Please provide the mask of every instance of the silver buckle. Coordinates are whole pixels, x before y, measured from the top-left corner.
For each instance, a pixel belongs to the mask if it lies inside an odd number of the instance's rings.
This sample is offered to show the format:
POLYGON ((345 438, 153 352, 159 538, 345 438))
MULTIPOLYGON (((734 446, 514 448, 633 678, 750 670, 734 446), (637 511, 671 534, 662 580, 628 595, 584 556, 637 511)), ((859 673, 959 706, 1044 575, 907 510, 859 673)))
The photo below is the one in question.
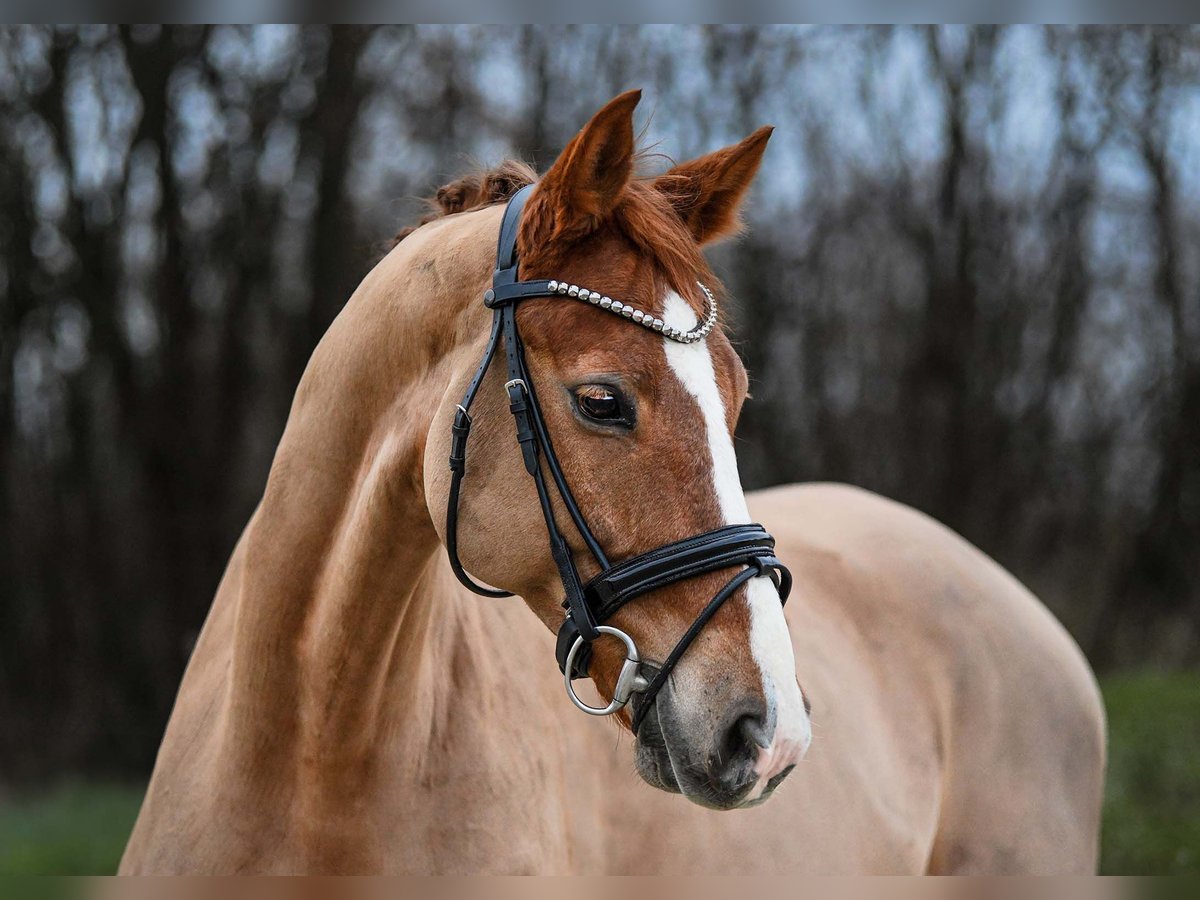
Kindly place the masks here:
POLYGON ((649 683, 638 671, 640 664, 640 658, 634 641, 628 634, 616 628, 601 625, 596 628, 599 633, 618 638, 625 644, 626 656, 613 693, 613 700, 606 707, 591 707, 580 699, 574 690, 571 675, 574 669, 574 661, 579 650, 586 642, 582 636, 577 637, 566 658, 564 679, 567 693, 574 705, 582 711, 594 716, 606 716, 617 712, 627 704, 634 693, 645 691, 649 683))
POLYGON ((519 385, 524 393, 528 393, 528 389, 526 384, 523 379, 518 378, 507 381, 504 386, 504 389, 506 393, 514 386, 519 385))

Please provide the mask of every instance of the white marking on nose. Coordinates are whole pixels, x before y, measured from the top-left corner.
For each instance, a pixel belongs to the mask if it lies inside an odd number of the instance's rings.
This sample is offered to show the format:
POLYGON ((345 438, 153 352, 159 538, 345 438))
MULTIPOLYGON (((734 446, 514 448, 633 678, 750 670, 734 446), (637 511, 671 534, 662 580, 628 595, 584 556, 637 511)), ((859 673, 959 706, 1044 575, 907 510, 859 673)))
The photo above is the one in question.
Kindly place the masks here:
MULTIPOLYGON (((794 652, 777 591, 769 577, 761 576, 748 581, 746 594, 751 616, 750 647, 762 675, 764 695, 775 714, 776 725, 771 745, 761 751, 756 769, 758 782, 748 799, 759 797, 770 779, 801 759, 811 743, 811 725, 796 678, 794 652)), ((685 389, 695 398, 703 415, 711 457, 715 493, 726 525, 751 522, 740 480, 733 443, 727 427, 724 408, 707 341, 685 344, 663 339, 668 364, 685 389)), ((698 325, 697 315, 683 298, 671 291, 664 301, 663 321, 668 325, 687 331, 698 325)))

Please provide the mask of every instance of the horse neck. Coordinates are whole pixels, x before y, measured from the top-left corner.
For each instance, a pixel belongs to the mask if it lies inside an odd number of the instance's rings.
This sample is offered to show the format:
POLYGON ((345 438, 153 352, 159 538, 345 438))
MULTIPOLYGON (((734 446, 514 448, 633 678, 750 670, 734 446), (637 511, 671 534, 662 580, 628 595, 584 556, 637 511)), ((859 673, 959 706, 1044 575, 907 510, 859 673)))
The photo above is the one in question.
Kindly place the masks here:
POLYGON ((405 241, 369 274, 317 348, 302 379, 260 505, 248 529, 237 582, 233 662, 228 711, 238 767, 274 779, 284 764, 331 773, 335 758, 355 763, 343 770, 363 771, 383 730, 420 727, 436 655, 453 641, 461 600, 446 588, 432 561, 440 546, 424 497, 423 458, 426 435, 459 353, 458 336, 486 329, 486 312, 477 301, 490 257, 481 249, 495 239, 484 221, 465 228, 445 222, 405 241), (437 627, 430 628, 435 593, 438 606, 437 627))

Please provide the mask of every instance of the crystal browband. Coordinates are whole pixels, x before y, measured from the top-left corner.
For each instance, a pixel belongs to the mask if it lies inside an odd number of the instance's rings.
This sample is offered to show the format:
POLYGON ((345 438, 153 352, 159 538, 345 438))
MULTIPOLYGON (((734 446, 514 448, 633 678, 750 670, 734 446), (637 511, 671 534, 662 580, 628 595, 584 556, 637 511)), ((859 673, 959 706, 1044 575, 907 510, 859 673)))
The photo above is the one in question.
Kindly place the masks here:
POLYGON ((716 299, 711 291, 702 282, 696 281, 706 299, 707 311, 703 321, 694 329, 687 332, 668 325, 661 319, 627 304, 615 300, 598 292, 563 281, 551 280, 544 286, 547 292, 581 300, 599 308, 621 316, 676 342, 690 344, 704 339, 716 326, 718 314, 716 299))

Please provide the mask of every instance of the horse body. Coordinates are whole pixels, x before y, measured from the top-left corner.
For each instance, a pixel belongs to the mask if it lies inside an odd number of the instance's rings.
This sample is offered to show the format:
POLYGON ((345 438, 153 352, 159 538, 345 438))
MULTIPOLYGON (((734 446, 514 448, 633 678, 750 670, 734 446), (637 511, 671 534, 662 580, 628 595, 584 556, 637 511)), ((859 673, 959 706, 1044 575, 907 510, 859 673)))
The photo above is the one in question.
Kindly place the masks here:
MULTIPOLYGON (((235 551, 184 680, 143 810, 123 862, 123 872, 368 871, 407 872, 759 872, 1086 871, 1094 865, 1103 748, 1102 715, 1093 682, 1073 643, 1030 594, 977 550, 921 515, 853 488, 820 485, 780 488, 750 495, 752 512, 773 531, 798 583, 787 613, 801 681, 814 707, 814 747, 776 799, 751 809, 715 813, 645 786, 630 769, 626 734, 573 710, 552 661, 552 634, 518 601, 486 601, 468 594, 451 576, 423 499, 420 476, 425 438, 446 373, 440 361, 461 332, 456 314, 403 302, 404 293, 444 296, 445 273, 486 270, 479 232, 495 232, 495 210, 425 225, 423 240, 400 246, 369 277, 319 348, 302 384, 264 496, 235 551), (443 265, 421 267, 423 241, 438 242, 443 265)), ((478 319, 465 298, 461 315, 478 319)))
POLYGON ((550 664, 551 635, 515 601, 484 604, 457 585, 439 556, 429 561, 418 586, 426 631, 418 661, 396 664, 386 689, 393 712, 374 735, 375 753, 285 761, 232 784, 219 746, 224 715, 213 699, 228 694, 227 658, 204 659, 203 650, 230 646, 231 617, 217 606, 187 680, 124 871, 538 872, 833 873, 955 871, 1085 872, 1094 867, 1103 738, 1095 692, 1073 646, 1031 597, 971 547, 913 512, 852 488, 820 485, 776 489, 751 497, 756 514, 774 530, 803 588, 788 616, 807 694, 813 698, 817 737, 811 752, 776 799, 754 809, 724 813, 701 809, 639 782, 611 725, 578 715, 563 699, 561 680, 550 664), (982 619, 999 619, 1016 640, 993 637, 984 648, 970 639, 982 619), (335 787, 322 784, 334 772, 352 777, 335 787))

